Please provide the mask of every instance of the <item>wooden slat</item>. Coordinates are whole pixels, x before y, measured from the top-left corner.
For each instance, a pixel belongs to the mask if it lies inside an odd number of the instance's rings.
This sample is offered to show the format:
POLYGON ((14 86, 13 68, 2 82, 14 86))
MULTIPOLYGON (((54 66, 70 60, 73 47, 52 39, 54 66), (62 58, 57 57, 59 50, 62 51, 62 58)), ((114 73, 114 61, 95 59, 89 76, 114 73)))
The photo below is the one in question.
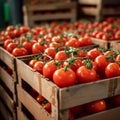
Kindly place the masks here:
POLYGON ((112 47, 110 48, 116 50, 120 51, 120 41, 112 43, 110 47, 112 47))
POLYGON ((37 120, 52 120, 52 119, 49 113, 47 113, 39 103, 26 92, 18 86, 17 85, 18 94, 18 98, 21 102, 31 113, 37 120))
POLYGON ((14 70, 14 56, 9 53, 9 52, 4 49, 5 48, 0 47, 0 59, 13 70, 14 70))
MULTIPOLYGON (((115 83, 120 80, 120 77, 116 77, 114 78, 108 79, 96 81, 97 82, 86 83, 88 84, 83 84, 71 87, 60 89, 60 95, 59 97, 60 101, 59 106, 60 104, 60 109, 65 109, 75 106, 87 103, 93 101, 98 100, 96 99, 101 99, 113 96, 115 93, 116 87, 117 89, 118 84, 115 83), (72 97, 72 101, 71 99, 72 97)), ((117 91, 120 91, 120 87, 119 90, 117 91)))
POLYGON ((40 73, 36 72, 22 61, 17 59, 17 68, 19 80, 20 83, 21 80, 19 79, 23 79, 25 81, 39 93, 43 95, 44 95, 45 98, 55 106, 57 106, 58 102, 57 97, 57 91, 58 93, 57 89, 58 89, 56 85, 55 85, 50 81, 47 80, 49 79, 44 78, 40 73))
POLYGON ((120 120, 120 107, 116 108, 115 108, 101 112, 91 115, 89 115, 89 116, 77 119, 75 120, 120 120))
POLYGON ((102 0, 78 0, 79 4, 83 4, 92 5, 97 5, 99 2, 100 1, 102 0))
POLYGON ((1 101, 0 99, 0 112, 4 118, 6 120, 13 120, 13 118, 10 114, 9 112, 1 101))
POLYGON ((10 76, 1 66, 0 69, 0 80, 3 81, 3 82, 10 90, 14 95, 15 93, 15 82, 12 76, 10 76))
POLYGON ((0 97, 4 102, 9 109, 10 111, 14 113, 14 102, 7 93, 1 85, 0 88, 0 97))
POLYGON ((21 110, 18 106, 17 111, 17 119, 20 120, 29 120, 26 116, 21 110))

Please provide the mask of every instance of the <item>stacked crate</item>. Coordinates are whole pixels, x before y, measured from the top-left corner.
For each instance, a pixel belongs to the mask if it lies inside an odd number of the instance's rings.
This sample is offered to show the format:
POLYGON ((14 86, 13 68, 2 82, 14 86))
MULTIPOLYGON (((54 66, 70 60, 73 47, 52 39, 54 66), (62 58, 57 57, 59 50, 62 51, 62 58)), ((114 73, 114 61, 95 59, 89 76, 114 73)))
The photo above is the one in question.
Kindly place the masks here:
MULTIPOLYGON (((74 106, 80 105, 97 100, 107 98, 115 95, 120 94, 120 77, 117 77, 98 81, 89 83, 77 85, 70 87, 60 88, 57 86, 51 81, 50 81, 42 75, 40 73, 36 72, 26 64, 26 61, 30 60, 32 58, 25 58, 16 60, 17 65, 18 77, 18 86, 17 84, 18 100, 19 102, 17 112, 18 110, 18 119, 21 120, 31 120, 32 117, 27 116, 26 111, 26 109, 28 114, 28 111, 30 115, 34 117, 32 118, 38 120, 44 120, 42 119, 49 120, 68 120, 69 118, 69 109, 74 106), (29 87, 33 88, 35 90, 44 97, 50 102, 52 107, 52 111, 51 114, 46 111, 45 110, 31 95, 27 90, 29 87)), ((105 111, 77 119, 78 120, 103 120, 110 119, 108 120, 120 119, 119 113, 120 111, 120 106, 116 108, 110 109, 105 111)))
POLYGON ((110 16, 119 16, 120 14, 120 1, 118 0, 113 1, 115 0, 108 0, 110 1, 104 0, 78 0, 79 7, 78 8, 79 14, 78 14, 80 18, 83 17, 91 18, 95 20, 100 21, 104 18, 110 16))
POLYGON ((72 22, 76 21, 77 12, 76 11, 77 6, 76 2, 58 2, 52 3, 40 4, 40 3, 33 5, 29 3, 31 2, 24 4, 23 8, 24 20, 24 25, 29 26, 34 26, 39 25, 43 23, 48 23, 53 21, 62 22, 67 21, 72 22))
POLYGON ((2 114, 5 120, 16 120, 17 115, 16 112, 17 98, 16 93, 17 95, 16 88, 16 84, 17 80, 15 67, 14 56, 13 56, 4 49, 1 46, 0 48, 0 111, 2 114))

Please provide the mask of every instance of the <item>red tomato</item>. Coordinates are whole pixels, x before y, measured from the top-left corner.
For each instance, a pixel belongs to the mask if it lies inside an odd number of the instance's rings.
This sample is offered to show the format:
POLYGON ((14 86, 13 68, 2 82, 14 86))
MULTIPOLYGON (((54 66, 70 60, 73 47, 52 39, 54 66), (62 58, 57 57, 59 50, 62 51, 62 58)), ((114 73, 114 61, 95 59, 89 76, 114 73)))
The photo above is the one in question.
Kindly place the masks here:
POLYGON ((68 57, 66 53, 64 52, 66 51, 61 51, 57 52, 55 56, 55 60, 59 60, 58 61, 62 60, 66 60, 68 57))
POLYGON ((98 56, 102 54, 97 48, 96 48, 89 50, 87 53, 87 57, 93 60, 98 56))
MULTIPOLYGON (((54 47, 50 47, 46 48, 47 49, 43 52, 53 58, 55 57, 56 53, 56 51, 54 47)), ((46 57, 49 59, 47 56, 46 57)))
POLYGON ((103 100, 99 100, 89 103, 86 104, 85 107, 87 111, 87 112, 92 113, 100 112, 106 110, 106 102, 103 100))
POLYGON ((8 44, 13 42, 12 39, 8 39, 4 41, 4 47, 6 50, 6 48, 8 44))
POLYGON ((49 62, 44 65, 43 70, 43 75, 48 78, 52 80, 53 76, 53 73, 57 70, 57 66, 55 65, 54 60, 53 60, 49 62))
POLYGON ((105 74, 107 78, 113 77, 120 76, 120 66, 116 63, 110 63, 106 66, 105 70, 105 74))
POLYGON ((17 47, 17 44, 12 42, 8 44, 6 48, 7 51, 11 53, 12 53, 13 49, 17 47))
POLYGON ((102 76, 100 77, 104 77, 105 73, 105 69, 108 64, 107 60, 106 59, 105 55, 98 55, 100 56, 96 57, 94 61, 97 65, 97 69, 98 71, 97 72, 102 76))
POLYGON ((69 112, 69 120, 75 120, 74 117, 73 113, 71 112, 69 112))
POLYGON ((51 103, 47 102, 49 103, 44 104, 43 107, 47 112, 51 113, 51 103))
POLYGON ((15 57, 20 56, 28 55, 28 51, 24 48, 17 48, 19 47, 15 48, 12 52, 12 55, 17 56, 15 57))
POLYGON ((79 50, 78 53, 78 57, 86 57, 87 53, 87 51, 83 50, 79 50))
POLYGON ((33 59, 29 61, 29 66, 33 68, 34 64, 39 60, 33 59))
POLYGON ((35 62, 35 63, 33 67, 33 69, 40 73, 42 73, 43 68, 44 64, 42 61, 39 61, 35 62))
POLYGON ((29 31, 30 29, 30 28, 25 26, 21 26, 20 28, 20 32, 23 33, 25 33, 29 31))
POLYGON ((117 96, 112 97, 112 104, 115 106, 120 106, 120 95, 115 95, 117 96))
POLYGON ((117 55, 115 59, 116 61, 120 61, 120 54, 118 55, 117 55))
POLYGON ((24 41, 22 45, 26 50, 27 48, 28 53, 31 54, 32 52, 32 48, 33 44, 34 43, 30 42, 25 41, 25 43, 24 41))
POLYGON ((41 43, 37 42, 33 44, 32 48, 32 52, 33 54, 42 53, 45 51, 46 47, 44 45, 40 45, 40 44, 41 43))
POLYGON ((72 38, 68 41, 67 41, 65 45, 68 46, 77 48, 80 47, 80 43, 78 39, 74 38, 72 38))
POLYGON ((61 69, 56 70, 53 75, 53 82, 60 87, 66 87, 70 86, 75 85, 76 81, 76 77, 75 72, 71 69, 70 68, 66 70, 63 69, 63 68, 59 68, 61 69))
POLYGON ((92 45, 92 41, 90 37, 85 37, 83 38, 79 38, 80 47, 91 45, 92 45))
POLYGON ((43 104, 41 103, 46 99, 41 95, 39 94, 36 99, 39 104, 43 104))
POLYGON ((79 83, 85 83, 95 81, 97 80, 97 75, 96 71, 92 68, 93 69, 89 69, 84 66, 82 66, 78 68, 76 72, 77 80, 78 78, 79 83))

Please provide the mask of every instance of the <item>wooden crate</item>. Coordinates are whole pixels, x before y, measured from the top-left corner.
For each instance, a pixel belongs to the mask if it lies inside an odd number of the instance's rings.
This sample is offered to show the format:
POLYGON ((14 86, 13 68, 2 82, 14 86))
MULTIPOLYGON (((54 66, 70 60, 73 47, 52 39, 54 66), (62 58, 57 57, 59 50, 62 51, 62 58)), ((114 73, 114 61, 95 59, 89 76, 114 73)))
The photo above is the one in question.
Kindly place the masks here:
POLYGON ((79 10, 79 14, 80 16, 82 15, 93 16, 95 17, 94 20, 99 21, 103 20, 104 17, 110 16, 114 16, 118 15, 116 16, 120 15, 120 9, 118 9, 120 6, 120 1, 118 0, 114 0, 116 1, 112 0, 108 1, 109 0, 78 0, 79 5, 78 10, 79 10), (118 7, 117 9, 115 8, 118 7))
POLYGON ((117 42, 112 43, 110 47, 112 48, 110 49, 114 49, 120 51, 120 40, 119 42, 115 43, 117 42))
POLYGON ((117 77, 109 79, 101 80, 94 82, 84 84, 76 85, 71 87, 61 88, 57 87, 52 81, 50 81, 43 76, 37 72, 36 72, 22 61, 22 60, 17 59, 16 64, 17 62, 18 80, 18 84, 17 89, 18 95, 19 107, 20 109, 21 104, 23 104, 37 120, 43 120, 43 118, 47 120, 68 120, 69 112, 69 108, 73 107, 74 106, 80 105, 93 101, 113 96, 119 94, 120 94, 120 77, 117 77), (43 96, 51 103, 52 107, 52 113, 50 114, 45 111, 36 101, 25 89, 23 89, 22 85, 22 81, 26 82, 28 84, 33 88, 40 94, 43 96))
POLYGON ((29 26, 35 26, 37 25, 41 22, 47 21, 47 22, 51 21, 55 21, 57 20, 61 21, 68 20, 72 22, 76 21, 76 14, 77 16, 76 7, 77 6, 76 2, 64 3, 59 2, 57 3, 47 4, 43 4, 33 5, 27 4, 23 6, 24 21, 24 25, 29 26))
POLYGON ((103 47, 109 49, 114 47, 111 47, 115 44, 119 43, 120 41, 120 40, 116 40, 108 41, 100 39, 94 38, 92 38, 92 42, 97 45, 99 45, 99 47, 103 47))

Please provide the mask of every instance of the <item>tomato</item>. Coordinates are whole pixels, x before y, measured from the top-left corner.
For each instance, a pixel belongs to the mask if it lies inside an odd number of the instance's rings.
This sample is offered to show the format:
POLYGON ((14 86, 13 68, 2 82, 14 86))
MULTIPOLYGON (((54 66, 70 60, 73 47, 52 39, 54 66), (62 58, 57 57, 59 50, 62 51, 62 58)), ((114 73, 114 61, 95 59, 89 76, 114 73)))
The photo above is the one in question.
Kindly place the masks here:
POLYGON ((45 51, 46 47, 44 45, 40 45, 40 44, 41 43, 37 42, 33 44, 32 48, 32 52, 33 54, 42 53, 45 51))
POLYGON ((87 51, 85 50, 79 50, 78 53, 78 57, 86 57, 87 55, 87 51))
POLYGON ((42 61, 39 61, 35 62, 35 63, 33 67, 33 69, 40 73, 42 73, 43 68, 44 64, 42 61))
POLYGON ((85 37, 83 38, 79 38, 80 47, 91 45, 92 45, 92 41, 90 37, 85 37))
POLYGON ((120 106, 120 95, 115 95, 117 96, 112 97, 112 104, 115 106, 120 106))
MULTIPOLYGON (((56 53, 56 51, 54 47, 50 47, 46 48, 47 49, 43 52, 53 58, 55 57, 56 53)), ((46 55, 47 59, 50 59, 47 57, 46 55)))
POLYGON ((53 76, 53 73, 57 70, 57 66, 55 65, 54 60, 51 60, 51 61, 45 64, 43 68, 43 75, 48 78, 52 80, 53 76))
POLYGON ((25 41, 25 43, 24 41, 22 45, 26 50, 27 48, 28 53, 31 54, 32 52, 32 48, 33 44, 34 43, 30 42, 25 41))
POLYGON ((92 68, 93 69, 89 69, 84 66, 82 66, 78 68, 76 72, 77 80, 78 78, 79 83, 83 83, 92 82, 97 80, 97 75, 96 71, 92 68))
POLYGON ((78 39, 74 38, 71 38, 70 40, 65 43, 65 46, 75 47, 76 48, 80 47, 80 43, 78 39))
POLYGON ((102 37, 103 40, 113 40, 114 38, 112 34, 110 33, 104 33, 102 37))
POLYGON ((75 73, 72 69, 68 68, 69 69, 65 70, 63 68, 59 68, 61 69, 56 70, 53 75, 53 82, 60 87, 61 87, 61 88, 70 86, 75 85, 76 81, 76 77, 75 73))
POLYGON ((102 38, 104 34, 103 32, 100 32, 96 34, 96 38, 101 39, 102 39, 102 38))
POLYGON ((57 52, 55 56, 55 60, 59 60, 58 61, 62 60, 66 60, 68 57, 66 53, 64 52, 66 51, 61 51, 57 52))
POLYGON ((51 103, 47 102, 49 103, 44 104, 43 107, 47 112, 51 113, 51 103))
POLYGON ((105 69, 108 64, 107 60, 106 59, 105 55, 100 55, 96 57, 94 61, 97 65, 97 70, 99 71, 97 71, 101 76, 102 77, 106 76, 105 75, 105 69))
POLYGON ((40 94, 39 94, 36 99, 39 104, 43 104, 41 103, 46 99, 40 94))
POLYGON ((95 113, 100 112, 106 110, 106 104, 105 100, 96 100, 98 101, 91 102, 86 104, 85 107, 87 111, 87 112, 91 113, 95 113))
POLYGON ((57 48, 62 47, 62 44, 57 42, 52 42, 48 45, 51 47, 53 47, 57 48))
POLYGON ((87 53, 87 57, 93 60, 98 56, 102 54, 97 48, 96 48, 89 50, 87 53))
POLYGON ((6 50, 6 48, 8 44, 13 42, 12 39, 8 39, 4 41, 4 46, 3 46, 6 50))
POLYGON ((20 48, 16 47, 18 48, 13 49, 12 54, 13 55, 17 57, 17 56, 21 56, 28 55, 28 51, 24 48, 20 48))
POLYGON ((30 28, 25 26, 21 26, 20 28, 20 32, 23 33, 25 33, 29 31, 30 29, 30 28))
POLYGON ((20 37, 21 33, 20 30, 16 29, 14 30, 13 31, 14 37, 20 37))
POLYGON ((17 44, 12 42, 10 43, 6 46, 6 50, 11 53, 12 53, 13 49, 17 47, 17 44))
POLYGON ((118 55, 117 55, 115 59, 116 61, 120 61, 120 54, 118 55))
POLYGON ((116 32, 114 36, 115 38, 115 39, 119 40, 120 38, 120 30, 116 32))
POLYGON ((69 112, 69 120, 75 120, 74 117, 73 113, 71 112, 69 112))
POLYGON ((33 68, 34 64, 39 60, 33 59, 29 61, 29 66, 33 68))
POLYGON ((116 63, 110 63, 106 66, 105 70, 105 74, 107 78, 113 77, 120 76, 120 66, 116 63))
POLYGON ((6 30, 8 31, 12 31, 16 28, 14 26, 10 25, 8 26, 7 26, 6 30))

